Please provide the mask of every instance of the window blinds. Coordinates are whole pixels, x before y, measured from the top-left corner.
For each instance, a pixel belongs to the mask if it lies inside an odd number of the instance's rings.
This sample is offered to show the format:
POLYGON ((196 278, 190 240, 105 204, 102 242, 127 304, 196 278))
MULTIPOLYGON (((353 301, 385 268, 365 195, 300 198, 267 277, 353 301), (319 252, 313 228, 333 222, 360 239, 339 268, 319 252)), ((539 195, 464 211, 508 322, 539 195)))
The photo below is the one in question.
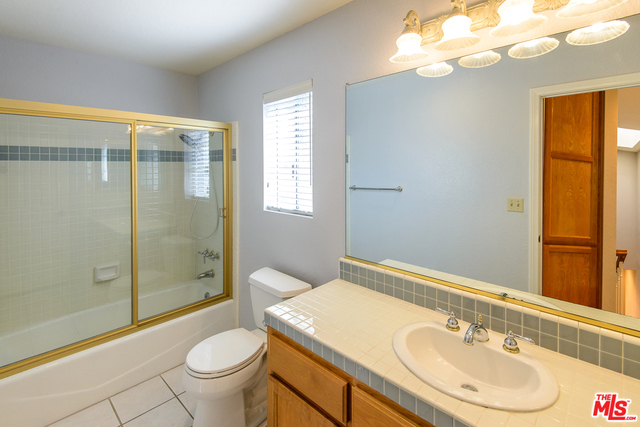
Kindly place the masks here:
POLYGON ((293 86, 263 95, 264 179, 264 210, 282 212, 312 217, 313 212, 312 173, 312 80, 293 86))
POLYGON ((209 133, 206 131, 188 131, 188 143, 185 142, 185 190, 186 198, 196 198, 209 199, 209 185, 210 181, 209 176, 209 163, 210 159, 209 150, 209 133))

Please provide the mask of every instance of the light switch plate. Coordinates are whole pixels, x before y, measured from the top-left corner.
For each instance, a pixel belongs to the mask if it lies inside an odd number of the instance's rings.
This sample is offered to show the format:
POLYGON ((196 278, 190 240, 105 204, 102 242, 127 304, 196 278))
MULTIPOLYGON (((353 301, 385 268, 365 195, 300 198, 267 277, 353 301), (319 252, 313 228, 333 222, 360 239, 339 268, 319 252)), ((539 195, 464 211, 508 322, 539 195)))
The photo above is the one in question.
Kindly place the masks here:
POLYGON ((507 211, 512 212, 524 212, 524 199, 522 198, 507 198, 507 211))

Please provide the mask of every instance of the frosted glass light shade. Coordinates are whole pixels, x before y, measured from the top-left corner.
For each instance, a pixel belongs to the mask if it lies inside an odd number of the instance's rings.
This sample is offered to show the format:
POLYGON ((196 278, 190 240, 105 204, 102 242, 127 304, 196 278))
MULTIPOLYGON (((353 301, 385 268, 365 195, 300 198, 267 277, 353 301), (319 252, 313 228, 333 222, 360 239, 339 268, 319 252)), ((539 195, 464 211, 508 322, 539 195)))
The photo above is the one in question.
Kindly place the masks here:
POLYGON ((453 71, 453 67, 445 62, 438 62, 440 63, 435 63, 427 66, 418 68, 416 71, 420 76, 429 77, 439 77, 444 76, 449 74, 453 71))
POLYGON ((548 19, 544 16, 535 14, 533 11, 534 0, 507 0, 497 9, 500 16, 500 24, 490 31, 490 35, 497 37, 505 37, 526 32, 535 28, 543 24, 548 19))
POLYGON ((390 58, 390 61, 396 63, 404 63, 416 61, 426 58, 429 54, 423 50, 421 44, 422 40, 422 36, 416 33, 404 33, 397 39, 396 44, 398 47, 398 52, 390 58))
POLYGON ((614 20, 604 23, 598 23, 591 26, 575 30, 568 35, 566 39, 567 42, 572 45, 583 46, 592 45, 609 41, 618 37, 625 33, 630 28, 629 24, 625 21, 614 20))
POLYGON ((558 47, 559 41, 556 39, 548 37, 541 38, 517 44, 510 48, 508 52, 509 56, 518 59, 525 59, 543 55, 553 50, 558 47))
POLYGON ((492 65, 496 63, 501 59, 501 55, 491 50, 463 57, 458 61, 459 65, 466 68, 479 68, 486 67, 492 65))
POLYGON ((583 16, 603 11, 625 2, 628 0, 570 0, 568 4, 557 12, 556 16, 560 18, 569 18, 583 16))
POLYGON ((442 39, 433 47, 438 50, 453 50, 472 46, 480 41, 480 37, 471 33, 470 27, 473 21, 467 15, 456 15, 449 18, 442 24, 442 28, 444 35, 442 39))

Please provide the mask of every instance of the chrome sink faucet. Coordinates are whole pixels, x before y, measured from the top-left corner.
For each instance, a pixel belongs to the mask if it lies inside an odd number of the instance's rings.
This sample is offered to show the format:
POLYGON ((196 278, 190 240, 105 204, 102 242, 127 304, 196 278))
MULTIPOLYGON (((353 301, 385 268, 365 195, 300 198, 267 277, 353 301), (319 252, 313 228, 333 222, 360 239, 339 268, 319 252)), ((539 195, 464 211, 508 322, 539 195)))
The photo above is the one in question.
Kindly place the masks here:
POLYGON ((483 325, 482 315, 478 315, 478 322, 470 325, 465 334, 463 340, 464 344, 471 346, 475 345, 474 344, 474 340, 481 342, 487 342, 489 339, 488 331, 486 329, 483 325))

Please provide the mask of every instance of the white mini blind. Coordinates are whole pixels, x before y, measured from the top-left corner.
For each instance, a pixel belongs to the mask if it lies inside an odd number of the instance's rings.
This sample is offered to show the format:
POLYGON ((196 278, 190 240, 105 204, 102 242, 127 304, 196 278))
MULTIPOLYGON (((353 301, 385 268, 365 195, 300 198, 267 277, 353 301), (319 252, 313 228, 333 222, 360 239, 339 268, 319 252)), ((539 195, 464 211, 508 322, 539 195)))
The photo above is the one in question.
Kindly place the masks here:
POLYGON ((281 90, 265 94, 263 100, 263 135, 264 157, 264 210, 281 212, 311 217, 313 212, 312 169, 312 81, 310 80, 281 90))
POLYGON ((188 131, 185 140, 185 158, 184 166, 185 172, 185 192, 186 198, 195 198, 208 199, 210 190, 209 165, 210 158, 209 151, 209 135, 207 131, 188 131))

